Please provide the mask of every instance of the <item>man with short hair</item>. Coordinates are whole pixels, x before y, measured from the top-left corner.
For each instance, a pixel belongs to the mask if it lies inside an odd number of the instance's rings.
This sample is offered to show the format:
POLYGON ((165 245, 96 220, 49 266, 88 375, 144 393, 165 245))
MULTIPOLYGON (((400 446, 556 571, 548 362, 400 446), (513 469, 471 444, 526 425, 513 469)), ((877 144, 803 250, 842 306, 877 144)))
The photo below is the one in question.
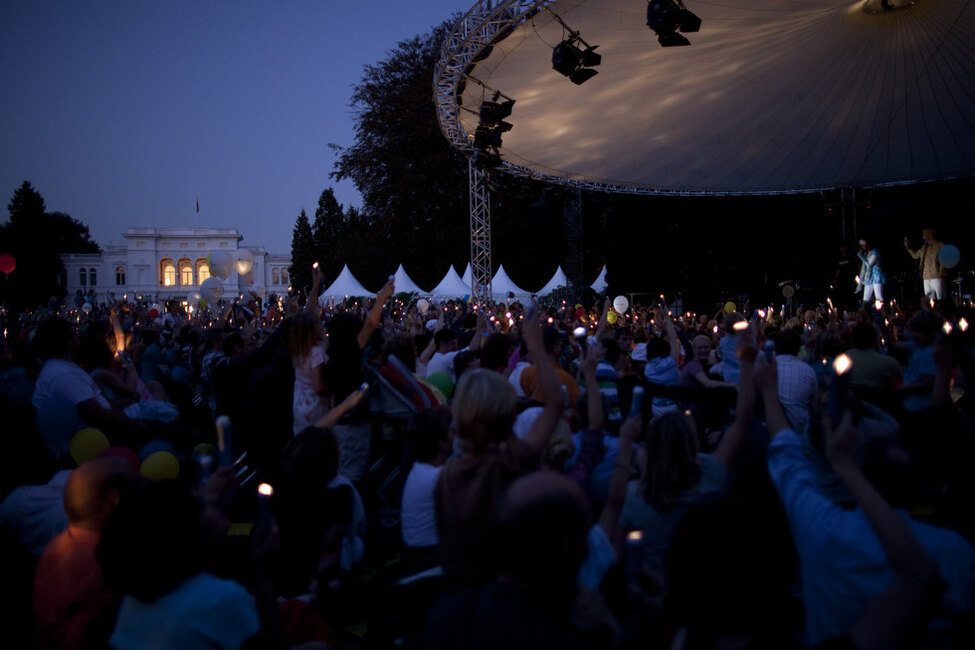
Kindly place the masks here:
POLYGON ((944 284, 945 270, 938 259, 938 255, 944 244, 936 239, 934 228, 924 228, 922 232, 923 245, 917 250, 913 249, 908 238, 904 237, 904 245, 909 255, 916 260, 920 260, 919 269, 923 283, 924 296, 932 299, 941 300, 945 297, 944 284))
POLYGON ((787 417, 794 430, 800 433, 804 431, 809 420, 818 388, 818 382, 815 372, 810 365, 797 358, 801 345, 801 340, 796 330, 786 329, 777 334, 774 339, 777 371, 779 396, 787 417))

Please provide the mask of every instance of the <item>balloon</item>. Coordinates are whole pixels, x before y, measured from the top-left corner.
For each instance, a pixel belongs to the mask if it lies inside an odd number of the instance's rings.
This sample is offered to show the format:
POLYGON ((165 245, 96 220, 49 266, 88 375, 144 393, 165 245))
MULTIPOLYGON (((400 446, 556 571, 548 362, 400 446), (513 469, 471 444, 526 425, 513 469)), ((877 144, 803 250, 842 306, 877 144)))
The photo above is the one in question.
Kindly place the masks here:
POLYGON ((86 302, 81 307, 82 311, 86 313, 90 313, 92 309, 92 305, 90 303, 86 302))
POLYGON ((585 310, 581 308, 577 308, 575 312, 576 319, 580 319, 585 316, 585 310))
POLYGON ((215 277, 207 278, 201 285, 200 290, 201 297, 206 303, 211 304, 219 302, 224 293, 224 287, 221 281, 215 277))
POLYGON ((210 257, 210 269, 213 276, 226 280, 234 269, 234 256, 228 251, 221 250, 212 253, 210 257))
POLYGON ((170 378, 174 383, 185 386, 189 386, 191 382, 191 374, 185 367, 178 365, 173 367, 170 373, 170 378))
POLYGON ((447 373, 442 371, 433 373, 427 377, 427 381, 439 390, 445 397, 449 397, 453 389, 453 382, 447 373))
POLYGON ((2 254, 0 257, 0 271, 1 271, 7 274, 12 273, 16 267, 16 263, 15 259, 12 255, 6 254, 2 254))
POLYGON ((174 480, 178 478, 180 468, 178 459, 171 453, 167 451, 157 451, 147 457, 142 463, 140 470, 141 474, 152 481, 157 481, 174 480))
POLYGON ((97 457, 109 449, 110 445, 107 437, 100 430, 91 427, 87 427, 78 431, 72 438, 69 444, 69 450, 71 457, 78 466, 87 461, 97 457))
POLYGON ((421 314, 426 314, 430 306, 429 302, 425 299, 422 298, 417 301, 416 305, 418 310, 421 314))
POLYGON ((134 471, 139 471, 141 462, 136 452, 126 447, 120 446, 116 446, 108 449, 101 454, 101 457, 106 458, 118 458, 124 460, 131 466, 134 471))
POLYGON ((263 285, 253 285, 248 288, 248 290, 256 295, 262 299, 266 296, 266 287, 263 285))
POLYGON ((138 456, 143 461, 155 452, 164 451, 174 454, 176 453, 174 446, 167 440, 159 438, 149 441, 139 449, 138 456))
POLYGON ((726 314, 730 314, 736 311, 736 307, 735 302, 729 301, 724 304, 723 310, 726 314))
POLYGON ((938 260, 941 265, 946 268, 954 268, 960 261, 961 255, 959 250, 956 246, 948 244, 942 247, 938 253, 938 260))
POLYGON ((614 299, 613 304, 614 309, 619 313, 622 314, 626 312, 629 306, 629 302, 625 296, 619 295, 614 299))
POLYGON ((195 307, 199 306, 201 298, 200 292, 195 291, 191 291, 187 296, 187 306, 195 307))
POLYGON ((617 322, 618 318, 618 314, 614 311, 609 311, 607 314, 607 322, 611 324, 615 324, 617 322))
POLYGON ((253 267, 253 262, 254 262, 252 253, 246 249, 237 249, 236 256, 235 269, 239 275, 244 275, 250 272, 253 267))

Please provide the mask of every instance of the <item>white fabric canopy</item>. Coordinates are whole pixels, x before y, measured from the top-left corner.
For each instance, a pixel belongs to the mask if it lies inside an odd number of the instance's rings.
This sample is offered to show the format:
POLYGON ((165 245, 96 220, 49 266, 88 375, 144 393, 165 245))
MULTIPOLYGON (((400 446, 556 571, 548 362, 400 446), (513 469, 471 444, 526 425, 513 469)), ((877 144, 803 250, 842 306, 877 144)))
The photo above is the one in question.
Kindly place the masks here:
POLYGON ((430 293, 434 298, 461 298, 471 293, 471 288, 469 284, 465 284, 452 265, 450 266, 446 274, 440 282, 430 293))
POLYGON ((568 286, 567 277, 560 265, 551 279, 536 293, 540 296, 543 296, 551 292, 560 287, 568 286))
POLYGON ((395 292, 398 293, 404 292, 411 293, 425 293, 409 276, 401 263, 397 269, 394 275, 395 292))
POLYGON ((337 278, 322 294, 320 298, 320 302, 326 298, 332 298, 341 299, 347 296, 371 296, 376 292, 372 292, 363 287, 353 275, 346 264, 337 278))
POLYGON ((509 278, 501 264, 492 280, 492 293, 495 298, 507 298, 509 293, 513 293, 516 298, 523 299, 527 298, 531 293, 519 287, 509 278))
POLYGON ((606 269, 605 265, 604 265, 595 281, 589 287, 598 293, 604 293, 608 285, 606 281, 606 269))

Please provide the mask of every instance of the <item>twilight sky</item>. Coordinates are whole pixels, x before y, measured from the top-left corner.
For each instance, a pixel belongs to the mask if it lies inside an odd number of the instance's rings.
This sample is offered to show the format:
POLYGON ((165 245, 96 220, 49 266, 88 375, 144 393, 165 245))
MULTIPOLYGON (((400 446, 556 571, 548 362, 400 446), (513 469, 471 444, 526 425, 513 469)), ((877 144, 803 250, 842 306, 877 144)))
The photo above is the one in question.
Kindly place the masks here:
POLYGON ((328 179, 336 155, 327 144, 350 145, 354 136, 349 106, 352 85, 360 79, 363 65, 380 61, 398 42, 427 31, 456 12, 469 10, 474 0, 423 0, 419 2, 328 0, 296 0, 280 3, 251 0, 192 2, 38 0, 0 4, 0 175, 0 222, 7 220, 6 202, 25 179, 42 194, 49 210, 63 211, 86 223, 99 244, 122 243, 121 232, 128 227, 204 226, 240 228, 246 245, 263 245, 272 252, 289 253, 293 223, 302 207, 312 216, 322 189, 331 184, 342 204, 362 204, 353 184, 328 179))

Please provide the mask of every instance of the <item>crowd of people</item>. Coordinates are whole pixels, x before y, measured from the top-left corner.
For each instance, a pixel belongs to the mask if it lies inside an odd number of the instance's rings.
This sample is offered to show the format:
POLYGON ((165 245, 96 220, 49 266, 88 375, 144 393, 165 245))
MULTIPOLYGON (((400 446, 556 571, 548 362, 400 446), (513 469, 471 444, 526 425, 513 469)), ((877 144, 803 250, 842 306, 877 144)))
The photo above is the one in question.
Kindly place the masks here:
MULTIPOLYGON (((673 313, 663 298, 615 311, 609 298, 592 303, 442 300, 397 295, 391 279, 374 298, 320 305, 318 271, 306 301, 267 295, 191 311, 177 300, 160 309, 147 302, 58 306, 6 319, 0 353, 0 387, 5 453, 0 509, 5 637, 23 648, 631 648, 958 648, 975 646, 975 521, 971 516, 975 477, 966 466, 972 451, 972 309, 942 296, 910 306, 888 300, 843 313, 828 304, 804 311, 726 303, 713 314, 673 313)), ((883 298, 872 276, 862 279, 872 298, 883 298)), ((877 262, 864 242, 863 264, 877 262)))

